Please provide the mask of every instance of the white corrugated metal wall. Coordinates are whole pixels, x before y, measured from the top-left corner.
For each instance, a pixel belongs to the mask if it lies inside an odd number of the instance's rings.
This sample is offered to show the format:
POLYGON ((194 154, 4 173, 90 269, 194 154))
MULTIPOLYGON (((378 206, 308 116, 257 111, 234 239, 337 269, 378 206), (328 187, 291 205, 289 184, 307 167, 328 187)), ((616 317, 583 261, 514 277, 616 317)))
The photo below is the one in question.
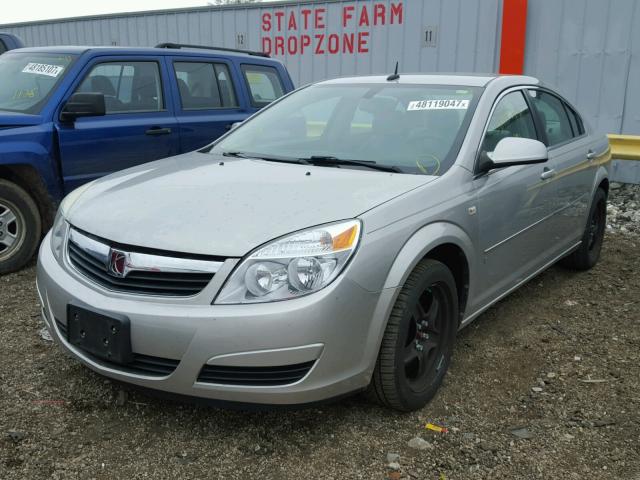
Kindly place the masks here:
POLYGON ((555 86, 589 118, 593 126, 602 132, 640 135, 640 14, 640 0, 529 0, 526 43, 525 72, 534 75, 555 86))
MULTIPOLYGON (((17 34, 30 46, 71 44, 80 45, 121 45, 150 46, 166 41, 233 47, 237 47, 238 35, 245 35, 244 48, 261 50, 263 33, 261 29, 262 14, 283 11, 287 18, 292 11, 300 23, 303 9, 326 9, 324 29, 306 29, 312 36, 319 33, 349 33, 361 31, 369 31, 368 44, 369 52, 337 55, 308 53, 301 55, 275 55, 286 62, 295 83, 299 85, 313 81, 343 75, 379 73, 388 72, 399 60, 401 71, 408 72, 450 71, 490 72, 496 69, 498 59, 499 31, 499 0, 360 0, 345 2, 329 0, 263 4, 238 8, 216 7, 74 19, 9 26, 3 26, 2 30, 17 34), (388 16, 392 5, 402 4, 403 14, 402 25, 390 25, 388 17, 385 25, 359 27, 359 15, 363 6, 368 10, 369 22, 373 23, 372 12, 376 5, 384 5, 388 16), (427 46, 423 38, 427 27, 437 27, 433 46, 427 46), (354 6, 353 17, 345 28, 342 22, 342 8, 354 6)), ((304 34, 300 24, 297 28, 280 33, 286 36, 304 34)))

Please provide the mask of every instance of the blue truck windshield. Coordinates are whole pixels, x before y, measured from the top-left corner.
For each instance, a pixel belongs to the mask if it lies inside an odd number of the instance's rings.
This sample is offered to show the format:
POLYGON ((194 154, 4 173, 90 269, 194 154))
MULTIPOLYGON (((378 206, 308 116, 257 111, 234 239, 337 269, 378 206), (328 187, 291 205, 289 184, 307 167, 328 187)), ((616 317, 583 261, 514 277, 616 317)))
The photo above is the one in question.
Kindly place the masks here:
POLYGON ((9 52, 0 56, 0 110, 27 113, 38 113, 55 86, 65 75, 75 56, 63 54, 29 53, 15 53, 9 52))

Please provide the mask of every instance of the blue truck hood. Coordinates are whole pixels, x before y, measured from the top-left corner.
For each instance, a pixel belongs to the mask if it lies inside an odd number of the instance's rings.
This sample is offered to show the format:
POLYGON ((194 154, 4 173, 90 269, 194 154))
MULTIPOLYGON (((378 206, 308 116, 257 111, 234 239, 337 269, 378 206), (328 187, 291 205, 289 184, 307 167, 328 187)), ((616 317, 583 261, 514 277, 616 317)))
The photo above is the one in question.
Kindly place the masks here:
POLYGON ((23 126, 28 126, 39 125, 42 121, 42 117, 38 115, 34 115, 14 112, 9 112, 0 110, 0 128, 18 127, 23 126))

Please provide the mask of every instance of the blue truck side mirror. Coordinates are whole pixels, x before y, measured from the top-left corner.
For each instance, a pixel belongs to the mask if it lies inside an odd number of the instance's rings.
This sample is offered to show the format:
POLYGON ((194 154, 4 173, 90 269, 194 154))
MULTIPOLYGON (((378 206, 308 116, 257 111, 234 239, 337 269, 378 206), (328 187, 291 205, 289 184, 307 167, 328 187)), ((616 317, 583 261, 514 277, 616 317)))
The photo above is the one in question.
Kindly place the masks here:
POLYGON ((103 93, 90 93, 76 93, 71 96, 64 106, 60 114, 60 121, 65 122, 74 122, 78 117, 101 116, 106 115, 105 98, 103 93))

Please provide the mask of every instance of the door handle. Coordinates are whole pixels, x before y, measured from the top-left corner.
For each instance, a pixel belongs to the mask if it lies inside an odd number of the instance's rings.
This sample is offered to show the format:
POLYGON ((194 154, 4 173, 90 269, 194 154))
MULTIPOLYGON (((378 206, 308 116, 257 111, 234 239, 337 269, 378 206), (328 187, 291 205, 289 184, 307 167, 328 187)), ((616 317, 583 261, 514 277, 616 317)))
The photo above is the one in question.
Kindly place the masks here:
POLYGON ((587 159, 591 161, 595 159, 598 155, 597 153, 591 150, 589 150, 586 155, 587 159))
POLYGON ((550 179, 556 176, 556 171, 553 169, 551 169, 545 168, 541 175, 540 176, 541 179, 545 180, 550 179))
POLYGON ((152 127, 145 131, 146 136, 147 135, 161 135, 170 134, 172 130, 170 128, 156 127, 152 127))

